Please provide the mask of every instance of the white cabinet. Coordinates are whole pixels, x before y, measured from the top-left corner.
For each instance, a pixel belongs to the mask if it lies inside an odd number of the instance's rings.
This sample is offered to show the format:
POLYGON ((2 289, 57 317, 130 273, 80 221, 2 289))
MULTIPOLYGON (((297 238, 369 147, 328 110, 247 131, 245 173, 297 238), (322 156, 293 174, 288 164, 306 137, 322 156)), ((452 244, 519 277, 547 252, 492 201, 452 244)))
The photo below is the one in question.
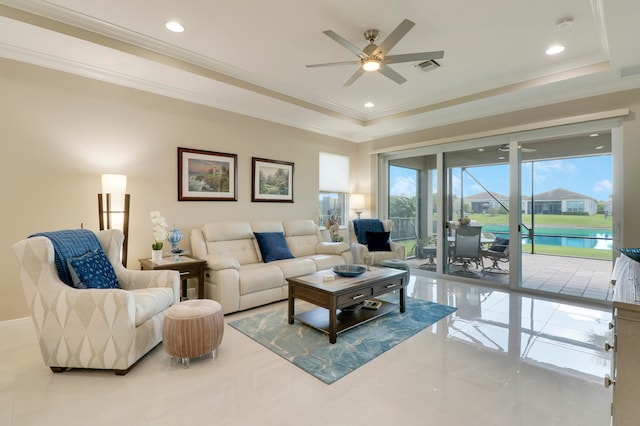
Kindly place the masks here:
POLYGON ((640 273, 636 275, 640 270, 640 264, 621 255, 616 264, 612 278, 615 282, 613 305, 612 341, 608 342, 607 350, 612 354, 612 365, 611 374, 605 378, 605 386, 613 388, 612 421, 613 426, 636 426, 640 424, 640 301, 636 294, 636 277, 640 278, 640 273))

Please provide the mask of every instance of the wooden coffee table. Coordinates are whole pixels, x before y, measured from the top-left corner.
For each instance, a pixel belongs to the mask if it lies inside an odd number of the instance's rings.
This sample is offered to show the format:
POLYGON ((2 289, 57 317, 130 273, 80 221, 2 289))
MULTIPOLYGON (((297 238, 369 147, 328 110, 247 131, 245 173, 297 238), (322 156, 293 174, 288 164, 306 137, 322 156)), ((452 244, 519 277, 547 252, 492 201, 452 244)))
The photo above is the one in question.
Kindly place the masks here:
POLYGON ((405 313, 406 283, 406 271, 392 268, 371 267, 371 270, 357 277, 342 277, 337 275, 331 270, 320 271, 309 275, 287 278, 289 287, 288 308, 288 323, 293 325, 295 318, 312 327, 325 332, 329 334, 330 343, 335 343, 337 339, 337 334, 355 326, 379 317, 390 312, 398 307, 396 303, 383 302, 379 308, 374 310, 364 308, 354 311, 345 311, 341 309, 395 290, 399 290, 399 307, 401 313, 405 313), (309 302, 320 307, 309 311, 295 315, 295 298, 309 302), (325 280, 324 276, 334 276, 335 280, 325 280))

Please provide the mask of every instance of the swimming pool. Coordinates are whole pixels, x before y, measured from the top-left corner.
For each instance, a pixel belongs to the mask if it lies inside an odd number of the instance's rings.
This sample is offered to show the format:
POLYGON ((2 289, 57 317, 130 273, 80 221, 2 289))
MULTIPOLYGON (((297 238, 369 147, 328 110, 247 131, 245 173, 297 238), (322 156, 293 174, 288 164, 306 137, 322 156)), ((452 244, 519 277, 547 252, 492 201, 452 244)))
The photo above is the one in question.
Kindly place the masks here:
MULTIPOLYGON (((535 227, 534 244, 567 247, 612 250, 612 231, 603 229, 566 228, 561 228, 535 227)), ((502 226, 488 225, 482 227, 482 232, 491 232, 497 235, 508 235, 508 226, 502 226)), ((523 237, 522 244, 531 244, 531 239, 523 237)))

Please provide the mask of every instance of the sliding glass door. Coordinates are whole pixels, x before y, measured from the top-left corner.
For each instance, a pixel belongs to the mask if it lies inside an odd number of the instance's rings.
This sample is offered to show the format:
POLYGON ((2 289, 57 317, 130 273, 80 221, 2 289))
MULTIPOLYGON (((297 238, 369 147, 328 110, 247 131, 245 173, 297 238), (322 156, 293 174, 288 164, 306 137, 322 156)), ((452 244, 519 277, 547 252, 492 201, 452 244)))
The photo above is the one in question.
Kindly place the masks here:
POLYGON ((444 159, 446 182, 446 204, 443 234, 447 236, 445 273, 457 277, 492 281, 505 285, 509 283, 509 197, 510 179, 509 152, 508 145, 498 144, 444 153, 444 159))
POLYGON ((526 226, 521 243, 523 279, 520 287, 527 289, 604 300, 608 297, 612 254, 612 164, 610 131, 585 133, 558 138, 550 138, 521 143, 521 168, 522 172, 521 189, 523 204, 523 222, 526 226))
POLYGON ((393 222, 391 238, 394 241, 405 245, 408 258, 416 260, 415 266, 425 270, 435 271, 437 254, 437 217, 438 213, 437 194, 437 171, 435 155, 427 155, 393 160, 389 161, 388 173, 389 177, 388 194, 388 216, 393 222))
POLYGON ((580 124, 413 149, 380 156, 380 188, 384 188, 379 207, 382 218, 386 215, 394 221, 393 239, 406 245, 411 268, 428 275, 453 277, 464 281, 475 280, 494 285, 577 298, 604 300, 609 296, 609 277, 612 269, 614 226, 617 216, 614 206, 612 154, 620 149, 619 132, 612 131, 618 121, 604 121, 596 123, 580 124))

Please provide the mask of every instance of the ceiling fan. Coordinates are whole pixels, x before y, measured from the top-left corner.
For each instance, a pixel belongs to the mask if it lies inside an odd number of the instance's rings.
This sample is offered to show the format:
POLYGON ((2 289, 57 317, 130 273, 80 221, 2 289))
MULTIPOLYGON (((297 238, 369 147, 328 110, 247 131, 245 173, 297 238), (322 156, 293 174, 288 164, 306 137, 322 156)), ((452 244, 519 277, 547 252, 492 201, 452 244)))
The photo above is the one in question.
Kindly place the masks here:
POLYGON ((370 43, 361 50, 353 44, 331 30, 322 31, 329 37, 359 57, 359 60, 340 62, 305 65, 308 68, 343 65, 360 65, 357 71, 348 79, 344 85, 346 87, 352 84, 367 71, 377 71, 399 84, 406 82, 405 78, 388 66, 390 64, 409 62, 421 62, 441 59, 444 55, 444 51, 439 51, 415 53, 392 55, 388 55, 389 51, 400 41, 415 24, 415 23, 405 18, 389 35, 379 46, 374 43, 379 35, 379 30, 371 29, 364 32, 364 37, 370 43))
MULTIPOLYGON (((509 150, 509 144, 502 144, 498 149, 498 151, 504 152, 508 152, 509 150)), ((519 145, 518 148, 523 152, 536 152, 537 150, 538 149, 526 148, 522 147, 522 145, 519 145)))

